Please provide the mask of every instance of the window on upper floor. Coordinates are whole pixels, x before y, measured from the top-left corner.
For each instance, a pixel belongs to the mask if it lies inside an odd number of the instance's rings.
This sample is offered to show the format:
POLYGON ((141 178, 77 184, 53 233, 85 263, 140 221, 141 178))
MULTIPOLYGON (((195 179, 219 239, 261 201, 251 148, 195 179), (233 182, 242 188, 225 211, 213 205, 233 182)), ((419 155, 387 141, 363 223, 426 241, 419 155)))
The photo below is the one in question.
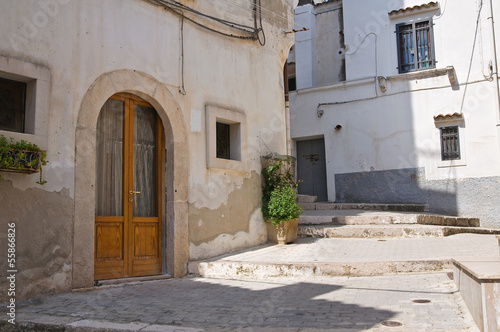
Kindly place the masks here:
POLYGON ((422 21, 409 23, 404 23, 396 25, 396 29, 398 53, 398 67, 399 73, 403 73, 417 70, 421 70, 435 67, 433 36, 432 20, 426 20, 422 21))

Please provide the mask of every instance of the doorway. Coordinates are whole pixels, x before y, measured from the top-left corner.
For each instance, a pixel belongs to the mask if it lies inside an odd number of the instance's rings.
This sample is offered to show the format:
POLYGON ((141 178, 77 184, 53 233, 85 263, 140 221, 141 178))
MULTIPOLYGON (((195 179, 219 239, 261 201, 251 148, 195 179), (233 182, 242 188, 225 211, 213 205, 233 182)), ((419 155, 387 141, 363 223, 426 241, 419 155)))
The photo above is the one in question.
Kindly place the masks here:
POLYGON ((317 196, 317 201, 328 201, 327 190, 326 161, 325 152, 325 145, 324 138, 319 139, 305 140, 296 142, 297 150, 297 178, 302 181, 298 187, 298 194, 317 196))
POLYGON ((131 94, 116 94, 106 101, 100 112, 97 124, 96 169, 96 188, 94 271, 94 279, 98 280, 155 275, 162 274, 161 244, 163 179, 162 174, 164 163, 163 146, 164 136, 162 123, 155 109, 143 99, 131 94))

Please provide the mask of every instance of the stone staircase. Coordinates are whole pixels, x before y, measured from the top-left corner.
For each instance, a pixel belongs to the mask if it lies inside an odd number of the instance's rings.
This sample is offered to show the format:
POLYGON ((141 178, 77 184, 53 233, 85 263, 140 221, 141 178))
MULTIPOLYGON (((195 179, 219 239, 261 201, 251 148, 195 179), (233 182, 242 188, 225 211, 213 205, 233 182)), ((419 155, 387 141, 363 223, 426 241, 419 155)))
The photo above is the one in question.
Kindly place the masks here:
POLYGON ((298 277, 363 276, 443 271, 451 271, 453 267, 452 259, 457 256, 472 255, 476 257, 482 257, 490 253, 493 247, 497 252, 497 240, 493 234, 500 234, 500 229, 490 229, 479 227, 479 220, 475 218, 464 218, 431 214, 425 204, 385 204, 329 203, 315 202, 315 197, 299 196, 298 201, 304 210, 299 219, 298 239, 291 245, 277 245, 269 243, 201 261, 193 261, 188 264, 189 273, 205 277, 238 279, 246 278, 298 277))
POLYGON ((496 229, 481 228, 479 219, 432 214, 428 212, 428 206, 424 204, 383 204, 341 203, 315 202, 315 196, 298 195, 298 202, 304 210, 299 219, 299 237, 337 238, 383 238, 392 237, 401 238, 424 237, 428 236, 441 237, 464 233, 483 234, 498 234, 500 231, 496 229))

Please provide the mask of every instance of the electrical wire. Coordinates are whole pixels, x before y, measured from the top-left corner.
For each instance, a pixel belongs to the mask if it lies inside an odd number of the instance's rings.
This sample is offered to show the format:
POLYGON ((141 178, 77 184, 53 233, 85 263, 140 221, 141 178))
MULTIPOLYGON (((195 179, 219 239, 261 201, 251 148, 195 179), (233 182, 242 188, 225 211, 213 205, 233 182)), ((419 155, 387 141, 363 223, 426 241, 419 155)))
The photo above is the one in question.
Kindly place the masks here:
MULTIPOLYGON (((281 25, 284 24, 288 22, 288 17, 284 15, 280 15, 273 11, 264 7, 265 6, 258 5, 259 9, 264 13, 264 15, 268 21, 281 25)), ((237 7, 245 9, 248 9, 248 5, 237 0, 225 0, 226 3, 231 4, 237 7)), ((245 1, 247 0, 242 0, 245 1)))
POLYGON ((181 42, 181 86, 178 92, 185 96, 187 93, 185 89, 184 76, 184 28, 183 30, 184 24, 184 18, 182 15, 181 18, 180 34, 181 42))
MULTIPOLYGON (((256 26, 253 27, 235 22, 230 21, 206 14, 175 1, 171 0, 148 0, 153 4, 161 6, 167 9, 189 21, 205 29, 231 38, 248 39, 258 40, 261 45, 265 44, 265 37, 262 25, 262 17, 261 12, 259 9, 260 18, 259 16, 260 28, 256 26), (237 35, 221 31, 207 26, 185 15, 183 11, 187 11, 199 16, 209 19, 233 29, 234 29, 249 35, 237 35), (261 30, 264 37, 264 44, 261 40, 259 35, 261 30)), ((259 7, 261 7, 260 0, 259 1, 259 7)), ((254 13, 258 13, 257 12, 254 8, 254 13)))
POLYGON ((465 84, 464 91, 463 95, 460 109, 460 113, 462 113, 468 86, 468 84, 471 72, 476 44, 479 26, 483 4, 483 0, 481 0, 478 12, 474 37, 470 60, 469 65, 467 77, 465 84))

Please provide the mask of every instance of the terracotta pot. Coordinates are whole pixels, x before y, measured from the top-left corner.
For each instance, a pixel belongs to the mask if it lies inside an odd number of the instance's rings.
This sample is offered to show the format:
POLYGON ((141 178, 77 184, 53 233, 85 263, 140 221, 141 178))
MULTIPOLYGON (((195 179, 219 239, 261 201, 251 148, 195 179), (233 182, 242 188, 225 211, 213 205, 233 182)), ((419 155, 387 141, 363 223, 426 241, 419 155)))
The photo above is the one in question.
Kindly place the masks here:
POLYGON ((295 241, 297 237, 298 227, 298 218, 285 221, 276 226, 270 223, 267 224, 268 230, 268 241, 280 244, 284 244, 291 243, 295 241))

